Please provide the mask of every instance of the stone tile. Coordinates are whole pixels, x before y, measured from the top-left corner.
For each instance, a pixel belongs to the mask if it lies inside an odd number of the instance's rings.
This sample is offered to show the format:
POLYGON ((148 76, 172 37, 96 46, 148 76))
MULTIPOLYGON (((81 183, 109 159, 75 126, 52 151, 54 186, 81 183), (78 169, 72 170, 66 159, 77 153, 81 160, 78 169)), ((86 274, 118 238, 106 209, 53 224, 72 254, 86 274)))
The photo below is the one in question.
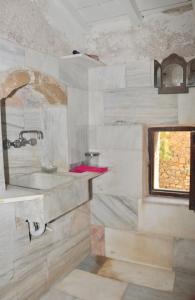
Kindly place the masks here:
POLYGON ((40 300, 55 300, 53 299, 58 300, 80 300, 80 299, 73 296, 67 294, 58 290, 53 289, 52 288, 49 292, 41 297, 40 300))
POLYGON ((183 94, 178 94, 178 118, 179 124, 186 125, 190 125, 195 124, 195 91, 193 88, 189 88, 189 93, 185 95, 183 94))
POLYGON ((64 274, 64 275, 70 272, 78 266, 84 258, 85 259, 90 253, 90 237, 88 236, 88 232, 83 232, 82 234, 78 235, 74 238, 70 239, 68 243, 67 242, 63 242, 57 247, 48 254, 47 258, 48 270, 49 278, 49 282, 52 282, 64 274))
POLYGON ((125 196, 131 199, 139 199, 142 195, 142 152, 135 150, 102 150, 100 154, 99 163, 102 166, 108 166, 110 171, 102 175, 93 180, 93 192, 96 193, 106 194, 120 196, 125 196))
POLYGON ((154 83, 153 74, 153 61, 152 61, 145 59, 143 60, 139 60, 135 61, 135 60, 129 63, 128 64, 126 68, 126 82, 127 87, 153 87, 154 83))
POLYGON ((135 232, 125 231, 106 228, 105 231, 105 237, 106 257, 124 261, 131 262, 140 263, 148 265, 161 267, 171 269, 172 268, 173 258, 173 239, 169 238, 161 237, 154 235, 135 232))
POLYGON ((68 119, 68 133, 69 141, 68 145, 69 153, 69 163, 76 163, 84 160, 85 158, 84 154, 88 151, 89 147, 88 134, 88 93, 83 90, 72 88, 68 88, 68 109, 67 113, 68 119))
POLYGON ((195 275, 193 274, 186 273, 182 272, 176 272, 176 278, 174 291, 175 295, 187 295, 183 298, 189 300, 193 300, 194 298, 191 299, 191 297, 195 297, 195 275))
POLYGON ((75 61, 75 58, 71 59, 60 59, 59 72, 60 80, 65 84, 71 87, 76 88, 83 89, 87 89, 88 87, 88 68, 86 68, 86 64, 83 64, 83 59, 79 57, 76 58, 77 61, 75 61), (73 62, 74 60, 74 64, 73 62))
POLYGON ((107 259, 103 266, 99 270, 97 274, 106 277, 143 286, 148 287, 159 290, 168 291, 173 291, 175 276, 175 272, 167 270, 161 268, 145 266, 140 264, 136 264, 130 263, 109 259, 107 259))
POLYGON ((89 124, 90 126, 94 126, 103 125, 104 123, 104 103, 103 92, 97 91, 89 90, 89 94, 88 92, 89 98, 89 124))
POLYGON ((129 284, 125 294, 122 300, 165 300, 190 300, 189 298, 185 298, 184 295, 175 295, 175 293, 165 292, 156 290, 149 288, 138 286, 133 284, 129 284))
POLYGON ((91 255, 98 256, 105 256, 105 230, 103 226, 97 225, 91 225, 91 255))
POLYGON ((142 125, 130 125, 112 126, 106 125, 108 126, 97 126, 97 143, 96 148, 106 150, 104 149, 112 150, 110 149, 117 150, 142 150, 143 144, 143 138, 142 134, 143 128, 142 130, 142 125))
POLYGON ((90 299, 99 300, 120 300, 126 290, 127 284, 125 283, 114 280, 105 278, 83 271, 76 269, 55 286, 55 288, 61 291, 67 292, 69 294, 74 296, 79 297, 84 300, 92 300, 90 299))
POLYGON ((90 89, 95 90, 113 90, 123 88, 127 87, 126 86, 126 82, 125 77, 126 73, 126 69, 125 65, 117 65, 113 66, 110 66, 94 68, 89 71, 89 85, 90 89))
POLYGON ((173 124, 177 123, 178 116, 177 113, 177 95, 158 95, 157 90, 152 87, 146 87, 132 88, 132 87, 127 90, 122 91, 118 91, 114 93, 104 93, 104 123, 108 125, 119 124, 117 122, 130 124, 134 123, 145 124, 173 124))
POLYGON ((98 274, 97 273, 98 271, 103 265, 107 259, 106 257, 98 256, 88 256, 81 262, 77 268, 78 269, 92 273, 98 274))
POLYGON ((58 79, 59 77, 59 62, 58 58, 45 54, 41 53, 31 49, 26 49, 25 52, 25 64, 26 66, 34 69, 39 71, 53 76, 58 79))
POLYGON ((19 67, 20 68, 24 67, 24 63, 25 53, 24 49, 20 47, 15 45, 15 44, 5 40, 1 39, 0 40, 0 71, 6 71, 11 68, 19 67))
POLYGON ((195 250, 194 252, 195 246, 195 240, 179 239, 180 240, 176 240, 175 244, 174 255, 174 266, 177 270, 184 271, 190 273, 194 273, 195 275, 195 250))
MULTIPOLYGON (((158 202, 158 197, 149 197, 149 201, 152 198, 152 200, 150 203, 147 201, 143 201, 141 208, 139 212, 139 230, 142 231, 151 232, 164 235, 186 239, 195 239, 195 223, 194 212, 188 209, 188 204, 184 205, 167 205, 167 199, 162 197, 162 202, 164 199, 166 204, 162 203, 155 203, 156 199, 158 202), (182 222, 178 222, 178 220, 182 220, 182 222)), ((178 197, 178 203, 181 201, 178 197)))
POLYGON ((124 196, 109 195, 99 194, 93 194, 93 198, 91 202, 91 220, 92 224, 101 225, 106 227, 124 230, 133 230, 137 228, 138 218, 138 201, 135 199, 130 199, 124 196))
POLYGON ((167 292, 159 291, 152 289, 139 286, 133 284, 129 284, 124 297, 123 300, 128 300, 132 299, 139 300, 187 300, 193 300, 195 295, 195 277, 191 275, 184 273, 176 273, 176 278, 174 290, 173 292, 167 292))

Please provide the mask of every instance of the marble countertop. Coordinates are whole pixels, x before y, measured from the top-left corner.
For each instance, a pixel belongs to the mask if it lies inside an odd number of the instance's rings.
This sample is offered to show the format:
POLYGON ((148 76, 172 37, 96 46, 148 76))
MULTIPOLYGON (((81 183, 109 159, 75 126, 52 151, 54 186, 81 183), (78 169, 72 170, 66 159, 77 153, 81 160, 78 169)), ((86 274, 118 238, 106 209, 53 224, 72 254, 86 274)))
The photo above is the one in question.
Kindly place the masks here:
POLYGON ((43 196, 42 192, 34 189, 25 188, 9 185, 8 185, 5 191, 0 192, 0 204, 3 203, 7 203, 19 201, 26 201, 31 200, 42 199, 43 197, 43 196))
MULTIPOLYGON (((34 200, 43 199, 44 195, 43 191, 41 190, 27 188, 11 185, 7 185, 6 189, 7 190, 0 192, 0 204, 3 203, 8 203, 22 201, 34 200)), ((78 179, 84 179, 88 181, 101 175, 103 174, 101 173, 90 172, 78 173, 68 172, 66 173, 57 173, 60 175, 69 175, 74 177, 78 179)))

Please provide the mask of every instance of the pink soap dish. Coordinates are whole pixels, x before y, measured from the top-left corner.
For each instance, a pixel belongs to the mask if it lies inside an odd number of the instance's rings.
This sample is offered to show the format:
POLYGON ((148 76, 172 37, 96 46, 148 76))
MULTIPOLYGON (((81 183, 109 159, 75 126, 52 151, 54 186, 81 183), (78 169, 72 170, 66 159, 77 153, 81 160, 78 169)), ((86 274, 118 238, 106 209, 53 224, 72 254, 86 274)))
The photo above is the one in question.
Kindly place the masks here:
POLYGON ((103 173, 107 172, 108 170, 108 168, 106 167, 100 167, 85 165, 80 165, 75 167, 71 169, 70 168, 70 172, 80 173, 87 172, 103 173))

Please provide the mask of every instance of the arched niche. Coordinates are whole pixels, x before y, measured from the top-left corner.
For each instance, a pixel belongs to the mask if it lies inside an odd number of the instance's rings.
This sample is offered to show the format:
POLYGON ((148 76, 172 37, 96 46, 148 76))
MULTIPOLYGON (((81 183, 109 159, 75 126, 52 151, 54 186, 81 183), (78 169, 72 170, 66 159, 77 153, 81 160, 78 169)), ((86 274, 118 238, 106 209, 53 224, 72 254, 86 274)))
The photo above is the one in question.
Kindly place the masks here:
MULTIPOLYGON (((50 113, 54 108, 54 116, 56 113, 56 106, 59 111, 66 110, 67 100, 67 95, 66 88, 62 86, 56 79, 51 76, 32 69, 20 69, 18 70, 11 70, 5 73, 0 74, 0 93, 1 115, 1 119, 0 126, 2 127, 2 123, 2 118, 5 113, 3 110, 3 106, 8 100, 13 99, 18 92, 24 90, 28 88, 32 89, 36 94, 42 95, 44 100, 50 108, 50 113)), ((1 144, 2 151, 0 151, 0 164, 1 168, 0 173, 0 190, 5 189, 5 182, 7 183, 9 182, 7 172, 7 167, 5 161, 9 162, 7 157, 6 159, 6 151, 3 151, 3 148, 1 144), (4 167, 2 166, 4 162, 4 167)), ((0 127, 0 145, 2 142, 2 129, 0 127)), ((58 117, 56 114, 56 121, 58 117)), ((61 136, 59 133, 59 140, 61 136)), ((47 145, 44 147, 47 148, 47 145)), ((55 142, 52 143, 55 144, 55 142)))
POLYGON ((154 86, 158 88, 159 94, 166 94, 187 93, 188 91, 187 82, 186 78, 187 70, 187 64, 184 58, 174 53, 169 56, 163 60, 161 64, 156 61, 155 60, 154 69, 154 86))
POLYGON ((64 87, 63 87, 51 76, 40 72, 35 70, 14 70, 0 76, 0 99, 6 99, 10 94, 26 85, 30 85, 37 91, 43 94, 50 104, 57 104, 57 103, 67 105, 67 93, 64 87))

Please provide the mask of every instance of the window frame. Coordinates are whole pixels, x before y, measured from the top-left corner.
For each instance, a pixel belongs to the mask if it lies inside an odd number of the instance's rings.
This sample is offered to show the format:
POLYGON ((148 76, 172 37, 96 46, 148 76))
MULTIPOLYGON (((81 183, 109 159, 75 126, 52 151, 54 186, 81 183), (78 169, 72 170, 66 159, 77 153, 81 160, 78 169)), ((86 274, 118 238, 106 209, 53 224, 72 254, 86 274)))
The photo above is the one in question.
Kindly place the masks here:
MULTIPOLYGON (((148 130, 148 144, 149 164, 149 193, 150 195, 178 197, 185 198, 190 198, 190 190, 189 192, 179 191, 174 191, 162 189, 158 189, 154 188, 154 139, 154 134, 155 132, 166 131, 190 131, 190 133, 195 130, 195 126, 163 126, 161 127, 149 127, 148 130)), ((191 180, 191 175, 190 178, 191 180)))

